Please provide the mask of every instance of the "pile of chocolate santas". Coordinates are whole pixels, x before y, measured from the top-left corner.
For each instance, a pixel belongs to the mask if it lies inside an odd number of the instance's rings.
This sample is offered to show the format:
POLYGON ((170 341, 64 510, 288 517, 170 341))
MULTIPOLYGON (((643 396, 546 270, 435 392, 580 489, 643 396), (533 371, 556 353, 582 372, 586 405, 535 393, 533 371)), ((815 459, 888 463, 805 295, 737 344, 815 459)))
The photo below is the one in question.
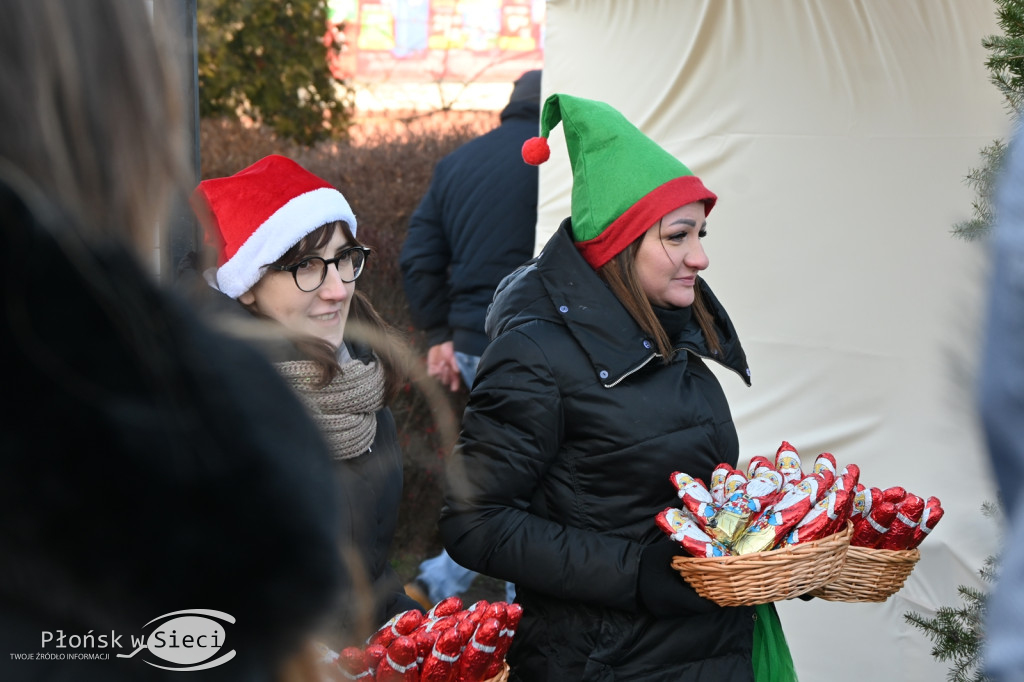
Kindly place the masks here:
POLYGON ((885 489, 869 488, 859 482, 860 471, 857 465, 849 464, 838 471, 835 457, 830 453, 821 453, 815 458, 811 473, 804 474, 799 453, 790 443, 783 441, 776 454, 774 463, 762 455, 752 458, 745 473, 723 463, 713 470, 710 488, 700 479, 675 471, 670 477, 682 502, 682 508, 667 508, 656 516, 656 524, 694 557, 707 557, 746 554, 814 541, 844 530, 849 520, 855 523, 850 545, 891 550, 913 549, 931 532, 944 513, 937 497, 923 499, 898 486, 885 489))
POLYGON ((522 614, 522 606, 512 603, 479 601, 464 610, 461 598, 454 596, 441 601, 425 614, 417 610, 409 610, 396 615, 368 639, 365 647, 348 647, 336 653, 328 651, 324 661, 341 671, 341 679, 390 682, 481 682, 498 676, 504 669, 504 659, 513 638, 522 614))

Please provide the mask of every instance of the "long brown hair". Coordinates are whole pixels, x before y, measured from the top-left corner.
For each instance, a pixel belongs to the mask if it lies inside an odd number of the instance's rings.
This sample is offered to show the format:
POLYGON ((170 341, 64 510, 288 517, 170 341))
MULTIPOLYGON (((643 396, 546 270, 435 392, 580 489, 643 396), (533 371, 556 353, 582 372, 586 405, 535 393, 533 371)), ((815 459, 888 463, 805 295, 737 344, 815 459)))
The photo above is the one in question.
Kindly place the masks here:
POLYGON ((81 223, 75 234, 87 239, 102 236, 128 237, 142 253, 152 253, 154 227, 163 219, 173 192, 189 185, 182 103, 177 96, 180 81, 168 48, 173 37, 151 20, 145 3, 102 0, 14 0, 3 4, 3 20, 0 24, 0 91, 6 103, 0 110, 0 157, 12 163, 48 197, 56 200, 81 223))
MULTIPOLYGON (((389 403, 395 396, 405 380, 396 357, 401 340, 398 332, 381 317, 364 293, 357 288, 350 303, 349 318, 346 328, 346 337, 364 342, 373 349, 382 365, 385 376, 385 403, 389 403)), ((334 221, 318 228, 301 239, 271 265, 290 265, 318 251, 331 241, 336 230, 341 229, 348 245, 365 246, 353 236, 349 227, 344 221, 334 221)), ((337 355, 337 349, 325 340, 316 337, 301 335, 291 339, 300 352, 320 368, 321 375, 318 387, 327 386, 341 370, 337 355)), ((262 317, 253 306, 246 306, 249 311, 255 315, 262 317)))
MULTIPOLYGON (((666 364, 670 361, 674 353, 671 341, 657 317, 649 300, 641 285, 635 265, 637 253, 647 232, 644 232, 607 263, 597 270, 597 274, 607 283, 614 294, 645 333, 653 339, 658 350, 666 364)), ((712 315, 708 310, 700 291, 700 282, 694 287, 695 297, 692 307, 693 312, 710 351, 714 354, 721 354, 721 346, 712 315)))

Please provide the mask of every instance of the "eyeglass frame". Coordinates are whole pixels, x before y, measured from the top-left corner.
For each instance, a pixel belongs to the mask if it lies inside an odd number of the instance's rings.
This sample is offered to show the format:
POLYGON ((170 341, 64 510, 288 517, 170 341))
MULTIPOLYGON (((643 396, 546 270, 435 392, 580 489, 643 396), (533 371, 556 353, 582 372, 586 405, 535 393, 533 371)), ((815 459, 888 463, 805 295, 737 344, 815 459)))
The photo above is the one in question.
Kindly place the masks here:
POLYGON ((295 264, 289 266, 277 265, 270 265, 270 270, 291 272, 296 286, 299 290, 308 293, 314 292, 321 287, 326 279, 328 269, 333 263, 343 283, 350 283, 355 282, 365 269, 365 265, 372 250, 366 246, 355 245, 344 248, 336 257, 328 259, 320 256, 310 256, 303 258, 295 264), (321 260, 324 264, 319 283, 311 289, 307 290, 302 288, 299 284, 297 275, 299 267, 312 260, 321 260), (339 262, 354 251, 360 251, 363 255, 363 264, 351 280, 346 280, 341 274, 339 262))

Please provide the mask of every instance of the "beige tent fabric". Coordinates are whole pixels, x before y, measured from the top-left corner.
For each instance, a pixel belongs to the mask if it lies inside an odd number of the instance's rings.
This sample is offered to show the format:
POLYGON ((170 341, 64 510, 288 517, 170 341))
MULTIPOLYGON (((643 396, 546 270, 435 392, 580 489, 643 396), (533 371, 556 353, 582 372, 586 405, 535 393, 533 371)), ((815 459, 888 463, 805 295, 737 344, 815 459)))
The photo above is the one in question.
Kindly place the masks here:
MULTIPOLYGON (((952 223, 970 217, 972 193, 962 179, 979 162, 978 149, 1009 133, 1010 121, 984 66, 983 36, 998 32, 994 4, 985 0, 548 0, 544 89, 608 101, 693 169, 721 199, 709 219, 707 279, 731 313, 748 353, 754 384, 750 390, 727 372, 720 373, 737 421, 744 463, 755 454, 773 455, 782 440, 791 441, 808 461, 822 450, 860 466, 866 486, 902 485, 920 496, 940 496, 947 516, 922 547, 922 559, 903 591, 883 604, 790 601, 778 606, 801 680, 853 681, 875 672, 894 680, 944 680, 947 667, 931 658, 928 639, 902 619, 910 609, 928 615, 941 605, 959 605, 958 584, 982 585, 977 573, 985 556, 996 550, 999 528, 979 511, 994 495, 984 449, 974 417, 973 387, 985 270, 984 248, 950 236, 952 223)), ((570 171, 560 127, 551 136, 552 158, 541 167, 538 249, 569 211, 570 171)))

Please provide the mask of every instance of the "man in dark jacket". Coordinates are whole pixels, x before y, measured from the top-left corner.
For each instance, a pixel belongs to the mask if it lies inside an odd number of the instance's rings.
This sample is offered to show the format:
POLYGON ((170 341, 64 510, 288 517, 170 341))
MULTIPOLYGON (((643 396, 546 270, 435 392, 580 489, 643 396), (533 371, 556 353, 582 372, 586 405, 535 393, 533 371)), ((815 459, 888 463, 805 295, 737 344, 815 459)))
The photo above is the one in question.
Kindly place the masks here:
POLYGON ((488 340, 484 330, 485 314, 499 280, 533 255, 537 214, 537 168, 522 162, 521 151, 523 142, 538 133, 541 70, 525 72, 516 82, 510 100, 500 115, 502 125, 454 151, 437 164, 430 187, 412 216, 400 257, 404 285, 414 324, 426 332, 429 345, 428 372, 454 391, 460 387, 460 377, 467 387, 471 385, 476 364, 488 340))
MULTIPOLYGON (((532 256, 537 218, 537 168, 524 163, 520 152, 524 142, 538 133, 541 70, 526 71, 516 82, 508 104, 501 113, 501 126, 457 149, 438 163, 430 187, 412 217, 399 260, 414 324, 426 332, 429 345, 427 372, 453 391, 473 383, 477 364, 488 341, 483 322, 494 291, 501 279, 532 256)), ((455 564, 445 552, 422 563, 417 581, 406 588, 407 592, 425 604, 466 590, 477 575, 455 564)))

